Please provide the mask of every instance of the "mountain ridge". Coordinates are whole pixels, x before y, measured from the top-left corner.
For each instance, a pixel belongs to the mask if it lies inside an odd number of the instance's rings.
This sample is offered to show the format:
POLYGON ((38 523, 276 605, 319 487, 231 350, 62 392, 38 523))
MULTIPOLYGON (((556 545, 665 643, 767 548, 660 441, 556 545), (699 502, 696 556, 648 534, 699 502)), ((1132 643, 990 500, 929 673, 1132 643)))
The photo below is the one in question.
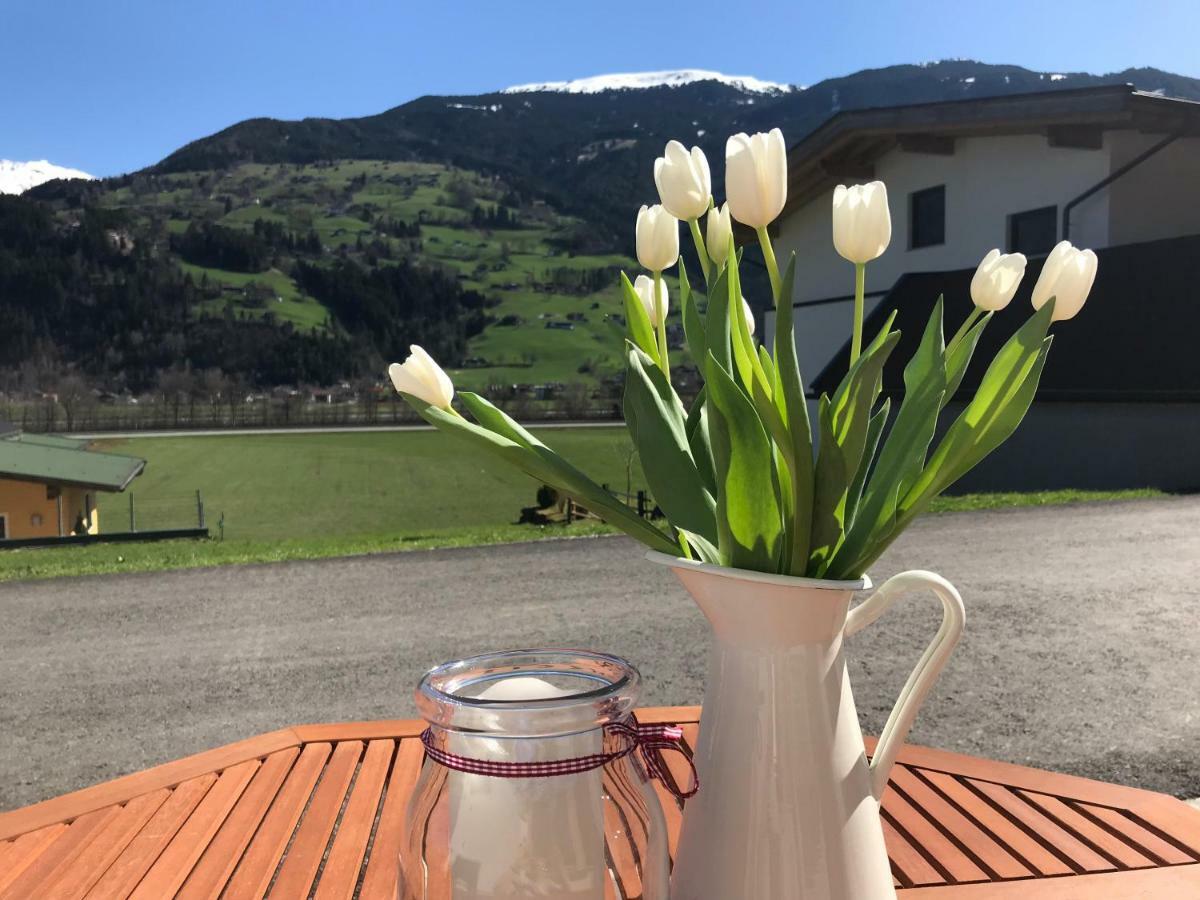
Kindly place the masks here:
POLYGON ((80 170, 56 165, 45 159, 39 160, 18 161, 5 159, 0 159, 0 194, 21 194, 41 184, 54 180, 67 180, 76 179, 95 180, 95 176, 80 170))
POLYGON ((632 73, 611 73, 563 81, 538 82, 507 87, 498 92, 506 94, 549 92, 582 93, 586 94, 614 90, 635 90, 661 86, 674 87, 699 81, 714 81, 734 87, 749 93, 785 93, 805 88, 760 79, 753 76, 733 76, 711 70, 695 69, 683 69, 632 73))
POLYGON ((656 84, 633 89, 608 89, 590 93, 556 90, 504 93, 504 89, 477 95, 426 95, 371 116, 346 119, 250 119, 184 146, 145 171, 159 173, 217 169, 244 162, 309 164, 324 159, 379 159, 435 162, 497 174, 527 193, 541 195, 563 211, 596 223, 608 240, 620 239, 638 206, 653 196, 652 165, 668 138, 699 144, 709 157, 716 185, 722 176, 725 138, 732 133, 781 127, 789 143, 795 142, 841 110, 1122 83, 1189 99, 1200 99, 1200 80, 1145 67, 1106 74, 1039 72, 1018 66, 962 59, 870 69, 823 80, 802 90, 774 93, 750 93, 735 85, 703 77, 674 85, 656 84))
POLYGON ((358 119, 246 120, 187 145, 142 172, 95 181, 52 181, 0 201, 0 386, 52 387, 57 373, 75 370, 115 391, 159 387, 165 395, 200 372, 258 386, 332 383, 378 372, 415 342, 427 347, 467 386, 570 385, 581 389, 620 378, 619 344, 611 343, 607 317, 621 306, 616 272, 633 268, 633 222, 638 205, 654 201, 653 162, 669 138, 703 147, 712 167, 714 191, 721 200, 726 135, 780 126, 792 144, 842 110, 1133 82, 1142 89, 1200 101, 1200 80, 1148 68, 1099 76, 952 60, 864 70, 790 92, 754 92, 723 80, 700 78, 583 93, 564 90, 428 96, 358 119))

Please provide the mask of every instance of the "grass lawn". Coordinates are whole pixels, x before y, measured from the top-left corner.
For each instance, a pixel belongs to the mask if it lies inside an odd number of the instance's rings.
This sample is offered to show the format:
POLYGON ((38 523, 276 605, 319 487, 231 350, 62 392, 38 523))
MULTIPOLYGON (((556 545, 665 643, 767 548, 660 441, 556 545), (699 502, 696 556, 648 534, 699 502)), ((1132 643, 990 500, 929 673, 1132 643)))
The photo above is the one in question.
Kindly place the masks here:
MULTIPOLYGON (((132 486, 140 528, 176 527, 194 524, 196 490, 201 490, 213 535, 223 514, 225 539, 17 550, 0 552, 0 580, 317 558, 366 553, 613 533, 611 528, 594 521, 542 528, 515 524, 521 507, 533 504, 537 484, 516 471, 496 469, 482 453, 438 432, 413 432, 151 438, 101 442, 103 448, 140 455, 149 461, 145 472, 132 486)), ((623 427, 547 430, 541 438, 581 466, 595 479, 624 491, 628 464, 633 490, 645 484, 623 427)), ((983 494, 941 498, 933 505, 936 512, 1160 496, 1155 490, 1111 492, 1062 491, 1026 494, 983 494)), ((128 495, 101 495, 100 520, 106 530, 123 529, 128 515, 128 495)))
MULTIPOLYGON (((242 273, 204 267, 182 262, 181 268, 199 282, 202 275, 206 275, 210 281, 239 288, 252 284, 266 285, 275 292, 276 299, 264 301, 263 306, 251 309, 254 314, 260 315, 270 310, 279 319, 291 322, 302 329, 323 328, 330 313, 317 300, 302 293, 288 275, 276 269, 255 273, 242 273)), ((220 298, 206 302, 206 307, 213 312, 219 312, 224 309, 227 300, 220 298)), ((248 309, 240 305, 239 298, 234 297, 234 305, 239 309, 248 309)))

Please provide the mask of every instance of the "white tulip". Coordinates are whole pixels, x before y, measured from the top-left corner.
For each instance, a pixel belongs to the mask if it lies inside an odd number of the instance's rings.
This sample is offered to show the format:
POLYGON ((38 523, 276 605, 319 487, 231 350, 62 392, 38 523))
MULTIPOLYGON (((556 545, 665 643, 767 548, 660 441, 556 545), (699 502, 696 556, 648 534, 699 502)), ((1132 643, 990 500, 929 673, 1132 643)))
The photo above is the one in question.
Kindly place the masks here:
POLYGON ((1094 282, 1098 261, 1094 252, 1090 249, 1080 250, 1064 240, 1055 246, 1046 260, 1032 294, 1032 302, 1035 309, 1041 309, 1051 297, 1056 298, 1052 321, 1070 320, 1082 309, 1094 282))
POLYGON ((694 147, 689 151, 680 142, 673 140, 667 143, 663 157, 656 158, 654 169, 654 177, 662 205, 675 217, 684 220, 698 219, 708 210, 711 197, 711 178, 709 166, 704 153, 699 147, 694 147))
POLYGON ((398 392, 412 395, 432 405, 450 411, 455 391, 450 379, 442 369, 423 348, 417 345, 410 345, 410 355, 403 364, 394 363, 389 366, 388 373, 395 388, 398 392))
POLYGON ((718 266, 724 263, 728 255, 730 242, 732 235, 732 223, 730 215, 729 204, 725 203, 719 208, 710 208, 707 215, 705 243, 709 257, 718 266))
POLYGON ((657 328, 664 319, 669 307, 669 295, 666 281, 660 278, 659 282, 658 303, 655 302, 654 293, 654 279, 645 275, 640 275, 635 279, 634 288, 646 311, 652 325, 657 328))
POLYGON ((726 195, 732 218, 753 228, 765 227, 779 215, 786 203, 787 191, 787 153, 781 129, 776 128, 767 133, 756 133, 753 137, 741 132, 729 138, 726 147, 726 195))
POLYGON ((971 297, 975 306, 984 311, 998 311, 1005 308, 1011 301, 1024 275, 1027 261, 1025 256, 1019 253, 1001 254, 1000 249, 993 249, 984 256, 973 277, 970 288, 971 297))
POLYGON ((756 325, 752 310, 747 301, 743 298, 743 308, 750 336, 754 336, 756 329, 756 325))
POLYGON ((833 194, 833 242, 838 253, 844 258, 857 264, 864 264, 878 258, 888 247, 891 237, 891 222, 885 185, 880 180, 864 185, 846 186, 838 185, 833 194))
POLYGON ((653 272, 660 272, 674 265, 679 257, 679 245, 678 219, 672 215, 660 204, 648 207, 643 205, 639 211, 636 224, 636 247, 638 259, 643 267, 653 272))

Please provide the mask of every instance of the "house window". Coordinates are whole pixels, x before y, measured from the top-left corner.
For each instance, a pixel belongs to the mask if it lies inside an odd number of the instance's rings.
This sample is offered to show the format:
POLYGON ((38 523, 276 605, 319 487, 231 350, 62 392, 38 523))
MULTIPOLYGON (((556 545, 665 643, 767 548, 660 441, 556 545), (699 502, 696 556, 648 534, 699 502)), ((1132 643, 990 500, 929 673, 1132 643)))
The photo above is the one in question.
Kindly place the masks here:
POLYGON ((1009 251, 1022 253, 1028 256, 1048 253, 1054 246, 1057 240, 1057 222, 1058 214, 1056 205, 1036 209, 1013 214, 1009 217, 1009 251))
POLYGON ((8 517, 7 513, 0 513, 0 540, 6 540, 8 537, 8 517))
POLYGON ((910 193, 910 250, 945 243, 945 186, 943 185, 910 193))

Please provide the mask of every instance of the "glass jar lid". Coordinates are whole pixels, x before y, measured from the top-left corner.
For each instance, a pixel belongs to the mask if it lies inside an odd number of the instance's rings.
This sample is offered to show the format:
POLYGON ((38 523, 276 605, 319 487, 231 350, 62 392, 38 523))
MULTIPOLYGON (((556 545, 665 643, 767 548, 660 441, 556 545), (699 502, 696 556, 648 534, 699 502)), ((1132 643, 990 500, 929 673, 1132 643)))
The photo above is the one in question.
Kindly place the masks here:
POLYGON ((550 737, 592 730, 627 718, 640 696, 641 675, 633 665, 618 657, 589 651, 549 649, 494 652, 443 664, 425 673, 415 692, 416 704, 423 718, 435 727, 450 731, 512 737, 550 737))

